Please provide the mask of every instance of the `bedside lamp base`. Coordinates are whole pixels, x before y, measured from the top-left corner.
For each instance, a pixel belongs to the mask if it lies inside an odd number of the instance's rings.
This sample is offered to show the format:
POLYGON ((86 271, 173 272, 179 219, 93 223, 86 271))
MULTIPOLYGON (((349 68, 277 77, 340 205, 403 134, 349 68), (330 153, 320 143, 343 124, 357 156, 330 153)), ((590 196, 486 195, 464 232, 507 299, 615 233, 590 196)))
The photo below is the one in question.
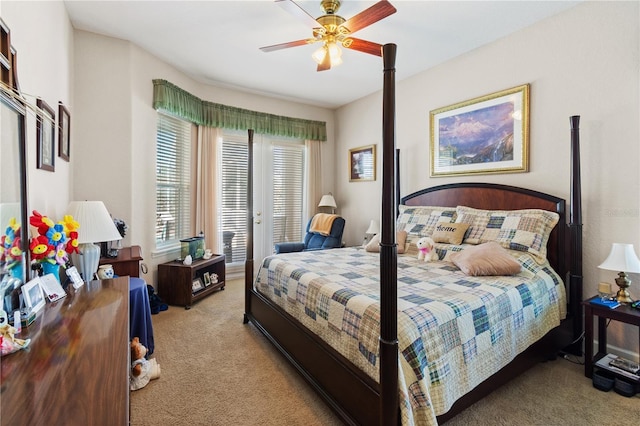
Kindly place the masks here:
POLYGON ((633 301, 629 292, 628 289, 630 285, 630 281, 627 277, 625 272, 619 272, 618 276, 615 280, 616 283, 620 288, 616 296, 616 300, 621 303, 632 303, 633 301))

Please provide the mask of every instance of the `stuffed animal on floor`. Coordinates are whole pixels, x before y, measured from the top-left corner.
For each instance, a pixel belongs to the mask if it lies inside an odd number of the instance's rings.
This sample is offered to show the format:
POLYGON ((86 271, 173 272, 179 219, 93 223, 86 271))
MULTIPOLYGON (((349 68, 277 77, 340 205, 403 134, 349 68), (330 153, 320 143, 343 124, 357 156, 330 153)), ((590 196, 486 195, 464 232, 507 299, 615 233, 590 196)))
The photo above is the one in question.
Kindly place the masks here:
POLYGON ((438 261, 439 259, 438 255, 435 249, 435 244, 432 238, 428 237, 421 237, 416 243, 418 250, 418 260, 423 260, 426 262, 434 261, 438 261))
POLYGON ((143 388, 148 384, 150 380, 157 379, 160 375, 160 366, 155 359, 146 360, 145 356, 147 352, 147 348, 141 344, 138 337, 134 337, 130 343, 131 361, 132 361, 130 379, 130 390, 134 391, 143 388))

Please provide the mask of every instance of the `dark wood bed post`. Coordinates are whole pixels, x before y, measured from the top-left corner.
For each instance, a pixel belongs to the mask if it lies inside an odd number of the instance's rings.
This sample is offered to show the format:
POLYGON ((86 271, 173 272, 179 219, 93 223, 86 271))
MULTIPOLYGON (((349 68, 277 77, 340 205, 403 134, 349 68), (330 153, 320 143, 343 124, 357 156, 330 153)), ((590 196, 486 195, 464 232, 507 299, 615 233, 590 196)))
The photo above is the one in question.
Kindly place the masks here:
POLYGON ((396 180, 395 185, 396 189, 395 210, 395 217, 397 218, 399 214, 399 207, 401 199, 400 173, 400 150, 396 148, 395 168, 396 166, 395 172, 396 180))
POLYGON ((380 253, 380 371, 380 424, 385 426, 397 425, 399 408, 397 317, 397 251, 395 226, 396 214, 396 194, 395 177, 396 161, 395 138, 395 68, 396 44, 385 44, 383 48, 384 75, 383 94, 382 201, 382 219, 380 253))
POLYGON ((583 298, 582 254, 582 213, 581 190, 580 151, 579 126, 580 116, 570 116, 571 132, 571 179, 572 185, 570 193, 570 212, 569 235, 570 243, 569 253, 570 259, 569 272, 571 305, 573 308, 571 312, 574 318, 573 327, 573 333, 575 340, 569 350, 578 355, 582 355, 582 343, 580 337, 583 331, 582 308, 581 302, 583 298))
POLYGON ((249 321, 247 314, 251 311, 251 292, 253 284, 254 267, 253 252, 253 188, 253 137, 254 133, 253 129, 248 129, 248 162, 247 185, 247 243, 246 250, 245 273, 245 312, 243 321, 246 325, 249 321))

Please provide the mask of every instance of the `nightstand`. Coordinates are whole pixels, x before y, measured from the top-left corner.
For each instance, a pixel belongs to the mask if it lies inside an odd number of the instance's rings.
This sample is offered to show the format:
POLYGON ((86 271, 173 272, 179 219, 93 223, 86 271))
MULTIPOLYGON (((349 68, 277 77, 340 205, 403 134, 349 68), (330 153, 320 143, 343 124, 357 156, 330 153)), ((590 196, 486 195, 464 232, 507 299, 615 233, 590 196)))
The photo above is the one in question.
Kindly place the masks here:
POLYGON ((139 277, 140 263, 143 259, 141 255, 141 250, 140 246, 133 246, 129 247, 124 247, 119 250, 117 258, 101 257, 98 265, 111 264, 115 274, 119 276, 124 276, 128 275, 132 277, 139 277))
POLYGON ((591 300, 600 296, 596 296, 583 302, 585 317, 585 376, 591 378, 593 374, 594 363, 607 354, 607 338, 606 323, 607 319, 618 321, 638 326, 639 335, 640 337, 640 310, 634 309, 626 304, 622 304, 618 307, 614 309, 596 305, 590 303, 591 300), (593 320, 594 316, 598 316, 598 350, 594 357, 593 353, 594 333, 593 320))

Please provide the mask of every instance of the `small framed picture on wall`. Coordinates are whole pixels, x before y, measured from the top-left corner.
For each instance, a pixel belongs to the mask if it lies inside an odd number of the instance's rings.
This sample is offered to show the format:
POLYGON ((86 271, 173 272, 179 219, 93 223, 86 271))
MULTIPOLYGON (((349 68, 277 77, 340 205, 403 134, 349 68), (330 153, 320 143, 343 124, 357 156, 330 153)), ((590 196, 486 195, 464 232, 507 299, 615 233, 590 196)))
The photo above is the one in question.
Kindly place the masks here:
POLYGON ((56 119, 54 110, 42 99, 37 99, 36 105, 38 109, 36 134, 37 144, 37 168, 48 171, 55 171, 55 127, 56 119))
POLYGON ((376 145, 369 145, 349 150, 349 170, 350 182, 369 181, 376 181, 376 145))
POLYGON ((59 102, 58 109, 58 118, 59 122, 58 127, 58 154, 64 161, 69 161, 70 157, 70 114, 66 107, 64 106, 62 102, 59 102))

